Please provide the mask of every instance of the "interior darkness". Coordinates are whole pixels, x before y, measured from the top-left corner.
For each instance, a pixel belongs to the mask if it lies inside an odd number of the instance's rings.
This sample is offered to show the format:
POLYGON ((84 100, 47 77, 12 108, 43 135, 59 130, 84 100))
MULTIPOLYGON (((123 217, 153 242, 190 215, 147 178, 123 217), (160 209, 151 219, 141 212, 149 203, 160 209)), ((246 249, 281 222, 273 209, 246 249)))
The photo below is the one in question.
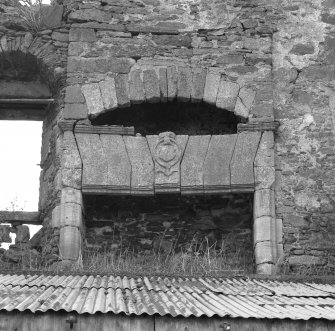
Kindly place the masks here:
POLYGON ((237 125, 241 120, 231 112, 202 103, 189 103, 174 102, 170 103, 161 103, 153 104, 145 103, 137 105, 133 105, 129 108, 120 108, 101 115, 91 121, 93 125, 112 125, 135 126, 135 133, 139 133, 143 136, 157 134, 167 131, 171 131, 177 134, 194 135, 217 134, 232 134, 237 132, 237 125))

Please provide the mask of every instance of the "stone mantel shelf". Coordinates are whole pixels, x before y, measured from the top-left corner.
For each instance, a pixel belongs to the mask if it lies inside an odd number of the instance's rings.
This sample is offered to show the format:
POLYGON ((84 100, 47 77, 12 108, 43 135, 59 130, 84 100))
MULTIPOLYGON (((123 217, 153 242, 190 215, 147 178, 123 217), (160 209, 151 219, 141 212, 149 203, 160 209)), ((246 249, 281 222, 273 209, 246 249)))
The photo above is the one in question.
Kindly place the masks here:
POLYGON ((159 135, 135 136, 100 134, 96 134, 81 132, 75 132, 75 136, 83 164, 82 189, 83 193, 92 194, 153 195, 157 193, 206 194, 216 194, 228 192, 254 192, 255 187, 254 172, 254 160, 261 136, 261 132, 242 132, 237 134, 223 135, 176 135, 172 132, 164 132, 159 135))

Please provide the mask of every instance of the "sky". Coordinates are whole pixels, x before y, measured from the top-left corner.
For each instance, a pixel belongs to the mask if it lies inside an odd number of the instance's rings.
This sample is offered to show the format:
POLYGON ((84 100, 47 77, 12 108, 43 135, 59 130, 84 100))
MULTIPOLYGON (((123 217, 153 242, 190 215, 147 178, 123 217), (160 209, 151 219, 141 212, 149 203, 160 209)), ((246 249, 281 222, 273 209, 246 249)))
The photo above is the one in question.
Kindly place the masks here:
MULTIPOLYGON (((42 134, 42 121, 6 121, 0 120, 0 210, 31 211, 38 211, 39 188, 40 162, 42 134)), ((30 226, 30 231, 31 237, 40 227, 38 226, 30 226)), ((5 248, 9 246, 2 244, 5 248)))

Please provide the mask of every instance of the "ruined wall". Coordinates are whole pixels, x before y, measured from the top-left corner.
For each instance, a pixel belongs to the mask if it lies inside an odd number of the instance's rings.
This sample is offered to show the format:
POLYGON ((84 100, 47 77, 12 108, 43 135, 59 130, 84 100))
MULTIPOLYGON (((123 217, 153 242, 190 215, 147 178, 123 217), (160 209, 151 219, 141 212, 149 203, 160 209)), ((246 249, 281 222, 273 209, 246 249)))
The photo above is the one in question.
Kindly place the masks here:
POLYGON ((296 271, 303 265, 310 267, 315 265, 319 267, 323 266, 332 275, 334 268, 334 241, 335 237, 334 224, 334 117, 335 41, 334 36, 335 26, 335 1, 280 1, 281 12, 277 27, 278 31, 274 35, 273 54, 274 101, 275 119, 281 123, 276 136, 277 173, 276 180, 276 217, 283 220, 284 251, 290 266, 296 271))
MULTIPOLYGON (((335 71, 334 12, 335 4, 333 0, 290 1, 282 0, 226 1, 204 0, 188 1, 138 0, 130 1, 106 0, 86 2, 57 0, 58 4, 64 4, 61 26, 41 30, 34 38, 21 26, 11 6, 0 6, 0 21, 1 55, 18 50, 31 53, 50 68, 41 72, 57 101, 50 109, 44 124, 40 206, 45 222, 60 229, 60 246, 68 252, 78 251, 85 233, 83 226, 81 186, 82 178, 82 162, 73 130, 77 125, 106 124, 125 124, 108 115, 135 105, 139 111, 145 108, 145 103, 166 103, 171 106, 185 102, 202 102, 231 112, 239 121, 260 127, 274 120, 279 121, 280 126, 275 135, 276 170, 275 193, 275 222, 260 228, 260 243, 265 237, 268 245, 274 228, 280 229, 283 223, 283 235, 277 231, 277 242, 284 242, 284 261, 296 272, 301 265, 319 265, 331 272, 334 264, 334 231, 332 221, 334 210, 334 174, 333 165, 334 151, 335 71), (66 88, 56 88, 58 80, 53 77, 66 77, 66 88)), ((257 186, 271 197, 273 187, 272 169, 257 186)), ((90 244, 99 226, 88 227, 86 241, 90 244)), ((88 222, 98 216, 90 212, 86 216, 88 222)), ((263 261, 272 264, 277 260, 266 257, 263 261)), ((264 144, 272 141, 271 132, 266 137, 264 144)), ((66 258, 75 259, 79 256, 69 254, 66 258)), ((267 164, 258 159, 260 168, 267 164)), ((266 216, 272 216, 271 211, 266 216)))

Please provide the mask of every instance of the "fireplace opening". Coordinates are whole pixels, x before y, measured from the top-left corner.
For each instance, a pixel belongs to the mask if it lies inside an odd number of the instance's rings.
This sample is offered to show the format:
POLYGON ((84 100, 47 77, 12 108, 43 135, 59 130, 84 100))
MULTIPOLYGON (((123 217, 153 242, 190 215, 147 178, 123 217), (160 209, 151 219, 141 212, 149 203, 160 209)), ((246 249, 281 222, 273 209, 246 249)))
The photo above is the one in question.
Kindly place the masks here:
POLYGON ((235 115, 231 112, 203 103, 182 103, 175 102, 171 103, 165 103, 153 104, 145 103, 137 105, 133 105, 129 108, 122 108, 111 111, 101 115, 91 121, 93 125, 112 125, 135 126, 135 133, 139 133, 144 136, 147 135, 155 135, 167 131, 172 131, 178 135, 184 134, 189 135, 226 134, 232 134, 237 132, 237 124, 241 122, 240 118, 235 115))
POLYGON ((187 251, 193 253, 202 250, 220 251, 225 256, 240 260, 231 262, 236 263, 253 265, 253 245, 252 241, 253 207, 253 194, 224 194, 220 195, 197 196, 161 195, 151 197, 116 196, 85 195, 84 199, 86 214, 86 250, 94 249, 100 251, 122 251, 126 249, 137 254, 150 254, 158 251, 164 254, 176 254, 187 251))

